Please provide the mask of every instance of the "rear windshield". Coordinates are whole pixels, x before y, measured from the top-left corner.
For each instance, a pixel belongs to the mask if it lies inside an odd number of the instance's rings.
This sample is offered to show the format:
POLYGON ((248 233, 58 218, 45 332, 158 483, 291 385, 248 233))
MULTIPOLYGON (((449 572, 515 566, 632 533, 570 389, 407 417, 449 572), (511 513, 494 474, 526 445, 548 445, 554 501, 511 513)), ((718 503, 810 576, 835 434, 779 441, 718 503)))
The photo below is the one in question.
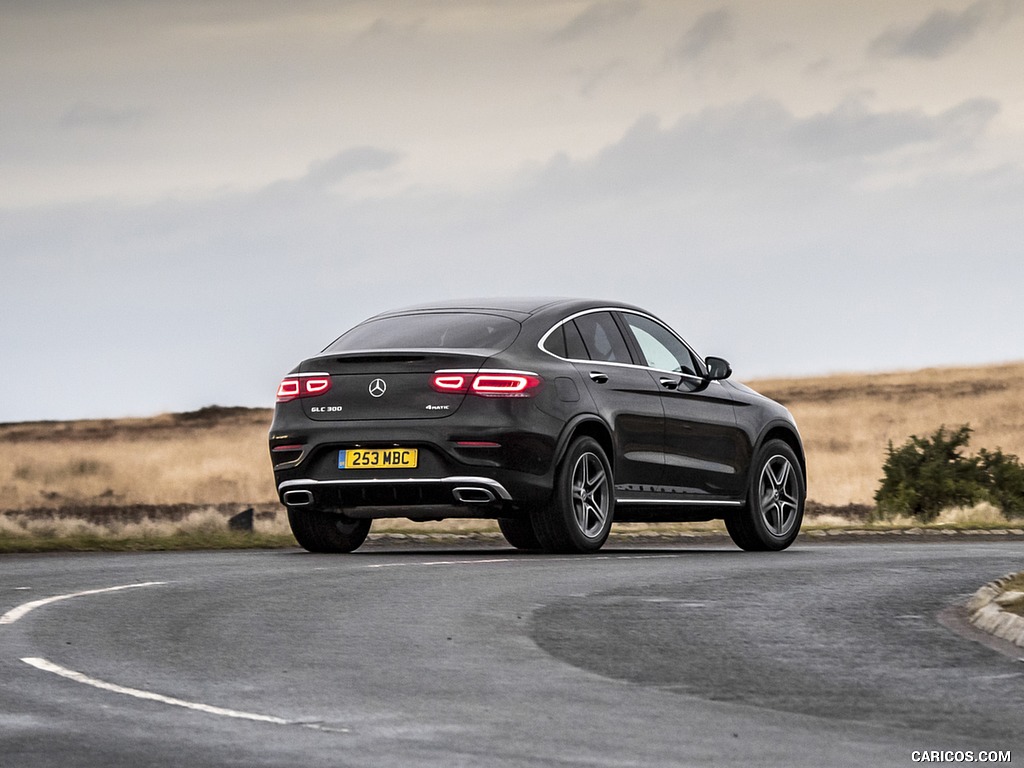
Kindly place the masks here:
POLYGON ((361 350, 438 349, 461 349, 484 350, 494 353, 506 349, 515 339, 521 327, 519 323, 511 319, 487 314, 462 312, 458 313, 436 313, 395 316, 368 321, 351 329, 325 349, 324 353, 361 350))

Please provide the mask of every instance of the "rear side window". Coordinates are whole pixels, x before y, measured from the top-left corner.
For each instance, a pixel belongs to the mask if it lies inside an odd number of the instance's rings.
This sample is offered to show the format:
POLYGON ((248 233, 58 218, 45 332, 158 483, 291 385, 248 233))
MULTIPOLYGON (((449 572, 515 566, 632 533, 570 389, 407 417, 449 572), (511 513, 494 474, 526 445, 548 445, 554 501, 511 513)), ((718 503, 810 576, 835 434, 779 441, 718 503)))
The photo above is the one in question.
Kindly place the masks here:
POLYGON ((611 314, 607 312, 596 312, 579 316, 574 321, 591 360, 629 364, 633 362, 626 343, 620 331, 611 314))
POLYGON ((582 360, 588 359, 588 353, 579 331, 574 323, 570 320, 555 327, 550 333, 544 343, 544 349, 556 356, 569 359, 582 360))
POLYGON ((574 322, 571 321, 563 325, 565 337, 567 356, 571 359, 586 359, 588 354, 581 335, 577 327, 574 322))
POLYGON ((478 313, 427 313, 387 317, 365 322, 347 332, 325 349, 325 353, 361 350, 458 349, 480 350, 495 353, 505 349, 516 339, 521 327, 518 322, 508 318, 478 313))

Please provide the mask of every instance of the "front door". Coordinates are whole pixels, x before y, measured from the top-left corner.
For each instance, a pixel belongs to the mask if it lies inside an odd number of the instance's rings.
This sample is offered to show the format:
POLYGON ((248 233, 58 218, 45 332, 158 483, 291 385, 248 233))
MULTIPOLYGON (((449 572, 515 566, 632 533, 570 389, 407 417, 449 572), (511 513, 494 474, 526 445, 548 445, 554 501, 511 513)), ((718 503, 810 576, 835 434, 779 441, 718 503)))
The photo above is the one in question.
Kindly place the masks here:
POLYGON ((665 326, 646 316, 625 312, 621 316, 645 360, 649 373, 659 390, 665 418, 662 446, 664 470, 661 490, 667 499, 717 500, 742 496, 745 479, 742 473, 746 439, 736 421, 734 404, 722 382, 706 382, 700 375, 702 365, 688 347, 665 326))

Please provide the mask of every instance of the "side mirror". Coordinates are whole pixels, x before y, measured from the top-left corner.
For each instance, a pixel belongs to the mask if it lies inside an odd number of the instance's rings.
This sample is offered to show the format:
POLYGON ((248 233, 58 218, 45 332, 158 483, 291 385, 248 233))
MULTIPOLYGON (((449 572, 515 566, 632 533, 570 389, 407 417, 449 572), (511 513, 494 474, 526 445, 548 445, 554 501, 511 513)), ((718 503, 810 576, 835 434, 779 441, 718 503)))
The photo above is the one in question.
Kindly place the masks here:
POLYGON ((728 379, 732 373, 732 369, 728 361, 722 358, 710 356, 705 359, 708 370, 707 377, 708 381, 712 381, 728 379))

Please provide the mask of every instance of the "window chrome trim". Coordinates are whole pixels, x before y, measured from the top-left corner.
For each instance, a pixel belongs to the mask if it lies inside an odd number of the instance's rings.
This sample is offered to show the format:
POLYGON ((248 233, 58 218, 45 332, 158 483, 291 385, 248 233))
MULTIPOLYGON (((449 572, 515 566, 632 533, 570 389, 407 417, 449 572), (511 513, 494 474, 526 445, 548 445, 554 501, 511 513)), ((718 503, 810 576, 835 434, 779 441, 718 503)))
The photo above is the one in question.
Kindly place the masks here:
POLYGON ((551 327, 540 339, 537 346, 540 351, 558 360, 585 365, 606 365, 644 370, 665 373, 700 382, 706 381, 703 376, 689 374, 630 363, 621 363, 588 359, 564 358, 546 349, 544 345, 547 340, 554 331, 566 323, 584 315, 602 312, 608 312, 620 314, 632 314, 643 317, 661 326, 682 344, 707 371, 708 367, 705 358, 700 355, 666 323, 653 315, 642 311, 620 307, 609 306, 588 309, 573 314, 564 318, 551 327))

